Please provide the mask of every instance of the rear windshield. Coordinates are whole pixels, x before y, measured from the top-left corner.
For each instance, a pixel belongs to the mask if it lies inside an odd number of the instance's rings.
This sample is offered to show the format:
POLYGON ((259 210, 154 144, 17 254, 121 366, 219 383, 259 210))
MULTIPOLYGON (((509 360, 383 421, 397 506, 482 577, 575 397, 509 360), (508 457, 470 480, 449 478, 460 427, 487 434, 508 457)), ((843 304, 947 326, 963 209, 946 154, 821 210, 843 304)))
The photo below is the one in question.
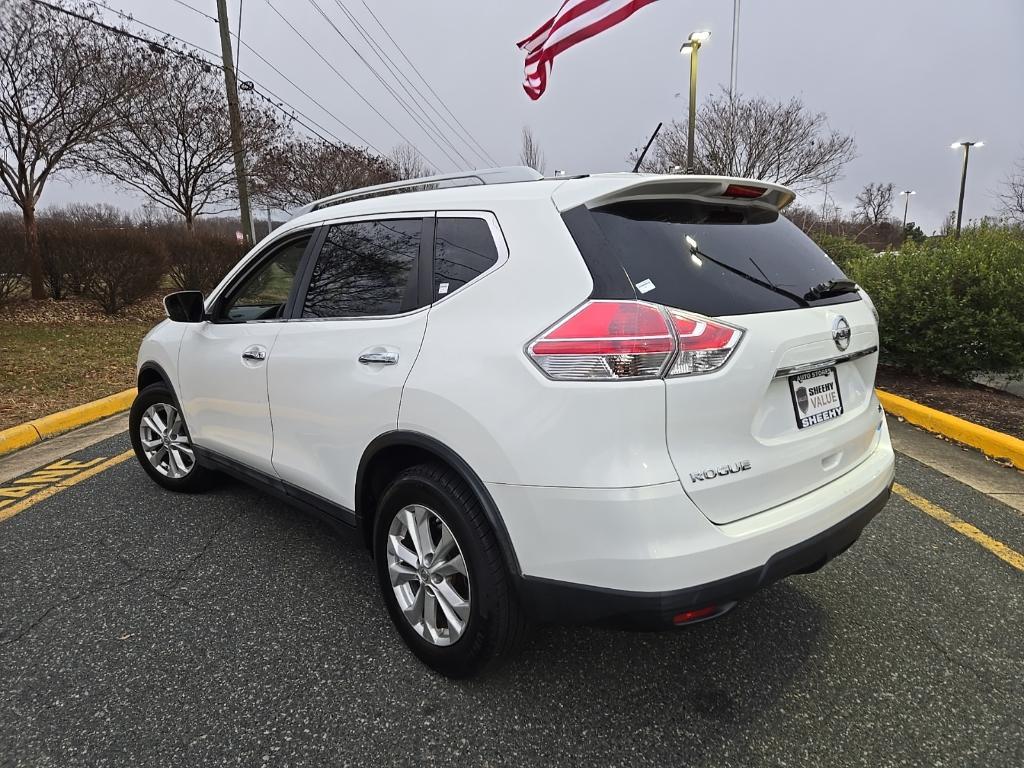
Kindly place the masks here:
POLYGON ((582 207, 566 213, 564 217, 595 278, 595 294, 595 298, 624 298, 632 294, 644 300, 712 316, 766 312, 858 301, 858 294, 850 293, 810 300, 803 298, 810 288, 829 280, 846 278, 838 266, 799 229, 776 211, 756 206, 681 200, 623 202, 588 211, 582 207))

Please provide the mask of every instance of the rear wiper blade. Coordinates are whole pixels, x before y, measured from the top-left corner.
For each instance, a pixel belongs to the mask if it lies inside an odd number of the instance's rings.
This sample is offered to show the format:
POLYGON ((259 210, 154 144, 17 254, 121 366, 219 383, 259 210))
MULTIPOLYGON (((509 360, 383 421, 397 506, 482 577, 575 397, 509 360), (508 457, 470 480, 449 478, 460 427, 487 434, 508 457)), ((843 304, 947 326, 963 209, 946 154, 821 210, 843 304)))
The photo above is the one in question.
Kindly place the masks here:
POLYGON ((814 300, 844 294, 858 292, 858 285, 853 281, 846 279, 831 279, 813 287, 804 294, 804 298, 808 300, 814 300))
MULTIPOLYGON (((805 298, 784 289, 766 280, 760 279, 743 270, 741 270, 711 256, 697 246, 695 241, 691 242, 688 238, 687 242, 691 253, 706 259, 732 273, 746 280, 773 292, 784 296, 800 306, 805 308, 810 306, 805 298)), ((754 266, 760 270, 756 263, 751 259, 754 266)))

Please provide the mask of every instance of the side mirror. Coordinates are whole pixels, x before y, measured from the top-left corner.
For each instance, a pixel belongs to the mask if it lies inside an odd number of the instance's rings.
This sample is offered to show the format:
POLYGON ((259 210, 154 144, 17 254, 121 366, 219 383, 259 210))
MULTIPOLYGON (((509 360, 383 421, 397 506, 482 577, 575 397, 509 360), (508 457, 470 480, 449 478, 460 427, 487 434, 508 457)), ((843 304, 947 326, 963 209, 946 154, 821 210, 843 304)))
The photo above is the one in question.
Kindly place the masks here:
POLYGON ((206 318, 203 292, 190 290, 172 293, 164 297, 164 306, 168 318, 174 322, 195 323, 201 322, 206 318))

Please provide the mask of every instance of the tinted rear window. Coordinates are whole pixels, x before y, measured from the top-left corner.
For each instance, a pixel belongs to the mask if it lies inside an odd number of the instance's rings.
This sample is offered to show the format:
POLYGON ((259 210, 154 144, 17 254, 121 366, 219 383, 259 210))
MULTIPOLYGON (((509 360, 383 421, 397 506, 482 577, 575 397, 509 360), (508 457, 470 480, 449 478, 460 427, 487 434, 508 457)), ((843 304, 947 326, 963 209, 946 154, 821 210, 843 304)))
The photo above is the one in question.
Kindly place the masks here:
MULTIPOLYGON (((813 286, 832 279, 845 279, 844 273, 816 245, 783 215, 757 207, 678 200, 630 201, 588 211, 589 224, 581 208, 566 213, 565 218, 595 278, 595 294, 607 292, 611 295, 596 298, 620 298, 633 293, 644 300, 714 316, 789 310, 807 305, 802 301, 785 295, 786 291, 801 298, 813 286), (692 253, 686 237, 696 242, 699 253, 692 253)), ((860 297, 855 293, 808 301, 811 306, 857 301, 860 297)))
POLYGON ((494 265, 498 258, 498 252, 487 221, 477 218, 459 218, 439 217, 436 221, 434 258, 434 297, 439 298, 452 293, 494 265))

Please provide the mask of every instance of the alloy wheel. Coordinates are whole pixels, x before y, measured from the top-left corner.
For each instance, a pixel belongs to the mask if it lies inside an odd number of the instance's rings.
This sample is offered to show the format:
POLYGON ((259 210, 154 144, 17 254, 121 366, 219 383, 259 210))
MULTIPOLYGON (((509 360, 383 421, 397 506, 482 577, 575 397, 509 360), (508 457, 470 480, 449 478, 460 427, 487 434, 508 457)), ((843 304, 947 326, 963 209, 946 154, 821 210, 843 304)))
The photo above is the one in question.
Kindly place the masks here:
POLYGON ((181 415, 174 406, 166 403, 155 403, 145 410, 139 425, 139 435, 144 454, 153 468, 162 475, 172 479, 181 479, 188 475, 195 466, 195 455, 181 415))
POLYGON ((403 615, 417 633, 433 645, 447 646, 456 642, 464 633, 470 616, 470 584, 466 564, 458 542, 447 525, 433 510, 421 505, 414 504, 403 507, 395 516, 390 526, 386 548, 387 564, 391 585, 403 615))

